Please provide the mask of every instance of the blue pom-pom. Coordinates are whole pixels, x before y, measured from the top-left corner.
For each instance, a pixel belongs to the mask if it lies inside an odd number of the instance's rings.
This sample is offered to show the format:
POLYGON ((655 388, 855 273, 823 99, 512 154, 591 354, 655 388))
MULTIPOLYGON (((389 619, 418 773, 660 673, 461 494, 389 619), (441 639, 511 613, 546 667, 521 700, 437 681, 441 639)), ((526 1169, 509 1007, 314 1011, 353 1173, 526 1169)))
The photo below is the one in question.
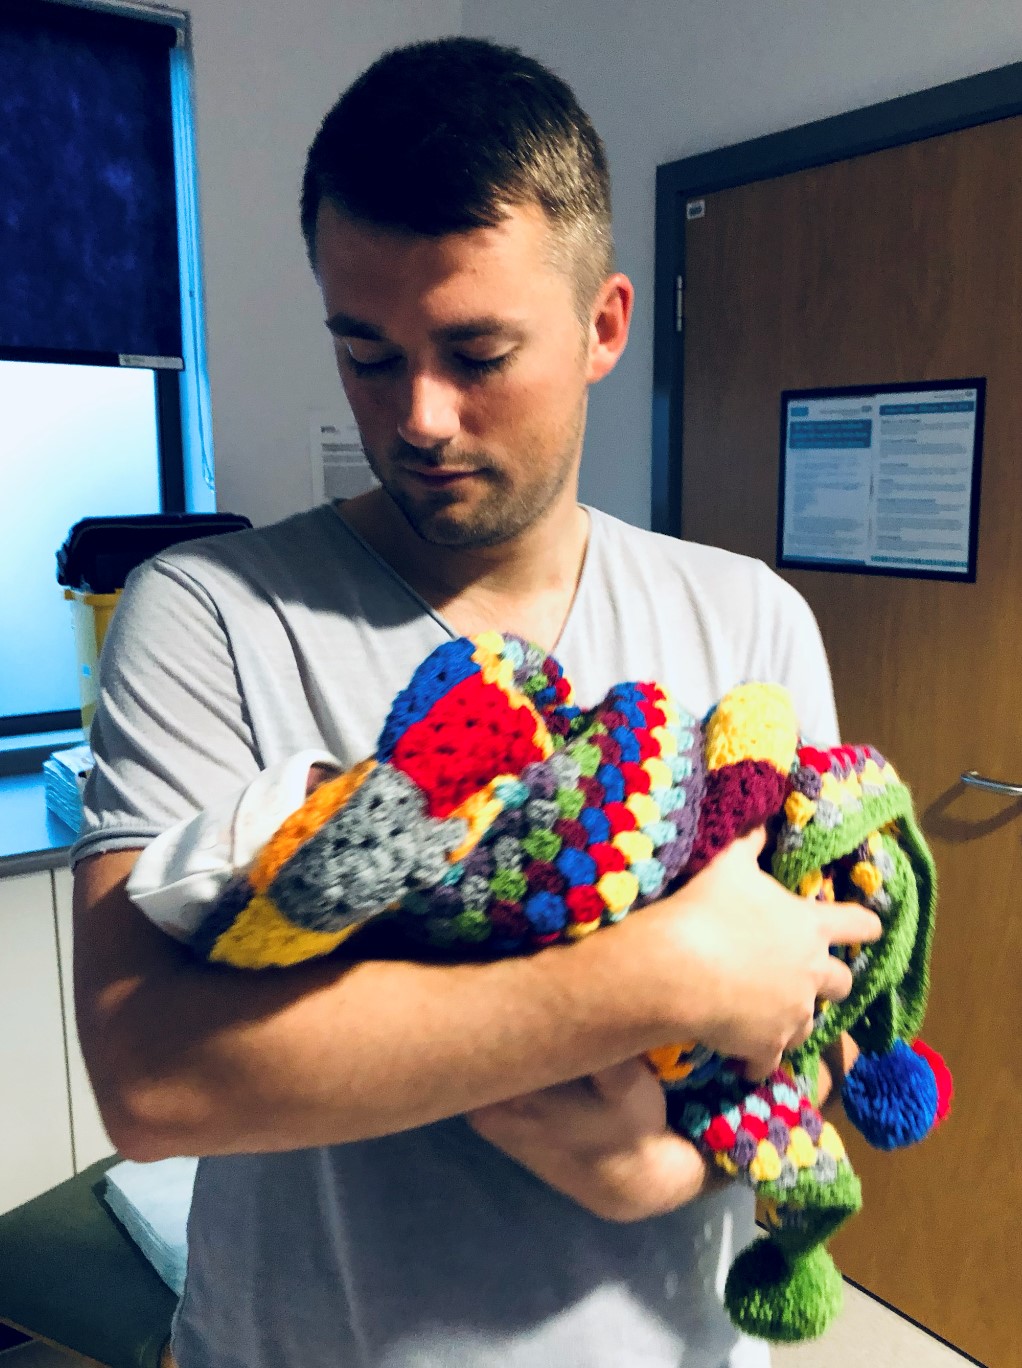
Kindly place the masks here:
POLYGON ((881 1150, 891 1150, 920 1141, 934 1125, 938 1102, 937 1084, 931 1067, 900 1039, 887 1055, 861 1054, 845 1081, 842 1093, 843 1104, 848 1117, 871 1145, 881 1150))

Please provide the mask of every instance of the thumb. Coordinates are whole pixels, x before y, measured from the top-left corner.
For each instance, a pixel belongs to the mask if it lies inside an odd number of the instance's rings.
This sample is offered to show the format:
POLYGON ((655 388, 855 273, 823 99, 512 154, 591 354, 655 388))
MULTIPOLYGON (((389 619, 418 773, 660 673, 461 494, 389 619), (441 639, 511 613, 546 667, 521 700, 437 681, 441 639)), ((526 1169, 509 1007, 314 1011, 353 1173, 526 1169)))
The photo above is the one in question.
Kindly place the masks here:
POLYGON ((741 836, 736 838, 733 843, 734 847, 746 851, 749 856, 757 862, 762 854, 767 842, 767 834, 765 826, 760 825, 753 828, 741 836))
POLYGON ((746 1078, 751 1082, 759 1083, 764 1081, 772 1075, 780 1066, 782 1059, 781 1053, 775 1052, 770 1054, 756 1056, 748 1059, 744 1062, 743 1071, 746 1078))

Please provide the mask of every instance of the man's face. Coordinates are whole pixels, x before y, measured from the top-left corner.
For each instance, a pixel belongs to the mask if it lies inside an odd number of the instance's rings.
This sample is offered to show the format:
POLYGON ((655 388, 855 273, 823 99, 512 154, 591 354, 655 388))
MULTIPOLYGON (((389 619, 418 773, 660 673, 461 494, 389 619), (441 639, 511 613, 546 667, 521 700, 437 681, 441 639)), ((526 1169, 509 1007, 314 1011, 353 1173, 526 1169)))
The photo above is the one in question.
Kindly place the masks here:
POLYGON ((361 432, 367 458, 381 485, 420 537, 432 544, 462 548, 491 546, 510 540, 536 522, 561 499, 574 504, 591 367, 589 330, 580 323, 572 278, 552 263, 551 230, 539 206, 515 207, 498 226, 431 238, 385 230, 346 217, 325 202, 317 223, 316 264, 341 378, 361 432))

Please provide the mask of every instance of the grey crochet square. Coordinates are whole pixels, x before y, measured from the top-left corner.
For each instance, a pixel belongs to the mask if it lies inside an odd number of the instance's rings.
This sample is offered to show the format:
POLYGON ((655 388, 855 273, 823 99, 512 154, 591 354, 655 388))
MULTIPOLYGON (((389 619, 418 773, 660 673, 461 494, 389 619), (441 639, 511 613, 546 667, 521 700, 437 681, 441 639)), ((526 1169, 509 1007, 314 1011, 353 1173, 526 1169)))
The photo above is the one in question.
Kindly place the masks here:
POLYGON ((424 794, 408 777, 384 764, 374 770, 346 805, 284 865, 267 891, 282 913, 297 925, 330 932, 366 920, 435 878, 447 868, 447 854, 458 846, 466 829, 463 821, 439 821, 426 815, 424 794))

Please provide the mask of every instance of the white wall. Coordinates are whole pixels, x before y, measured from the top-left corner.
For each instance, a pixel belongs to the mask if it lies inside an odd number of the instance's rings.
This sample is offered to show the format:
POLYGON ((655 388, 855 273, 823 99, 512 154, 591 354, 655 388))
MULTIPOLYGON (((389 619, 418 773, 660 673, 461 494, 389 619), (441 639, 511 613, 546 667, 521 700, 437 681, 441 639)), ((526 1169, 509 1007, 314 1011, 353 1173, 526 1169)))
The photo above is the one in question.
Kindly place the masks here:
POLYGON ((193 20, 199 189, 218 506, 264 523, 310 505, 308 413, 331 408, 340 387, 322 318, 322 304, 307 264, 298 223, 298 195, 306 150, 324 114, 347 84, 384 49, 406 42, 462 30, 461 0, 247 0, 183 0, 193 20))
POLYGON ((617 372, 594 391, 582 488, 583 498, 632 522, 648 526, 652 357, 655 167, 659 164, 873 103, 1022 59, 1022 6, 1018 0, 686 0, 574 0, 555 6, 547 0, 465 0, 465 32, 510 42, 553 66, 573 85, 606 142, 612 166, 619 261, 638 286, 638 301, 631 345, 617 372))

